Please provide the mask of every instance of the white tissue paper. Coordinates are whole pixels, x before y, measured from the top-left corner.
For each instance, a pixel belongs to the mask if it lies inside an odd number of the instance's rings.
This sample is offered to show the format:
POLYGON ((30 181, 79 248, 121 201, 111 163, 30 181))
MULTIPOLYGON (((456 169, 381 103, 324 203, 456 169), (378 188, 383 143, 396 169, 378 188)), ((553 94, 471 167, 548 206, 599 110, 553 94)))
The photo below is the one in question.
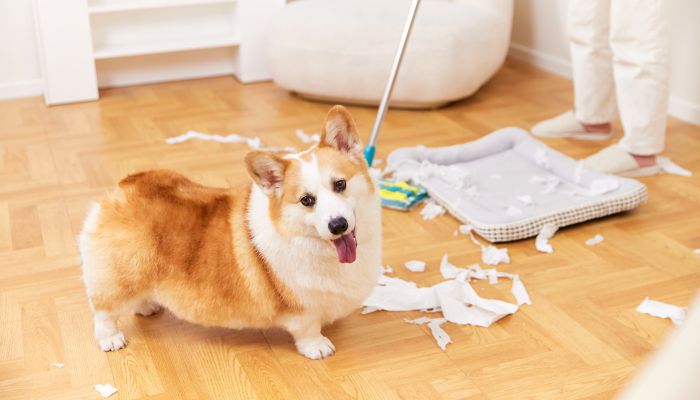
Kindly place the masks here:
POLYGON ((552 253, 553 249, 551 245, 548 241, 553 237, 558 228, 557 226, 550 224, 544 224, 536 238, 535 244, 538 251, 546 253, 552 253))
POLYGON ((92 387, 103 396, 101 397, 108 398, 119 390, 115 388, 110 384, 97 384, 92 387))
POLYGON ((424 220, 431 220, 437 217, 441 216, 445 214, 445 209, 441 206, 433 202, 427 201, 422 209, 420 213, 424 220))
POLYGON ((307 144, 312 143, 316 143, 320 142, 320 135, 318 134, 314 134, 310 135, 306 134, 303 130, 299 129, 296 129, 295 132, 296 136, 304 143, 307 144))
POLYGON ((459 229, 459 232, 463 234, 468 235, 470 234, 473 228, 472 229, 471 225, 460 225, 458 229, 459 229))
POLYGON ((522 210, 515 206, 511 205, 509 206, 508 206, 506 210, 506 214, 510 216, 518 216, 523 214, 522 210))
POLYGON ((250 149, 254 149, 265 150, 273 152, 295 152, 297 148, 291 147, 264 147, 259 137, 250 138, 236 134, 230 134, 226 136, 198 132, 196 131, 189 131, 184 134, 177 136, 164 139, 167 144, 176 144, 191 140, 213 141, 220 143, 246 143, 250 149))
POLYGON ((604 237, 602 235, 598 234, 597 233, 594 237, 589 239, 585 242, 587 246, 593 246, 598 244, 604 241, 604 237))
POLYGON ((61 368, 62 368, 66 365, 63 363, 53 363, 49 365, 52 367, 61 368))
POLYGON ((501 263, 510 263, 510 261, 507 248, 498 248, 492 245, 484 246, 480 241, 475 238, 472 231, 473 229, 471 225, 460 225, 459 230, 462 234, 468 235, 473 243, 480 247, 482 251, 482 263, 489 265, 497 265, 501 263))
POLYGON ((601 179, 593 180, 588 188, 585 189, 577 188, 571 191, 567 191, 567 194, 578 196, 586 196, 590 197, 599 196, 618 189, 620 185, 619 181, 610 178, 601 179))
POLYGON ((447 322, 445 318, 434 318, 422 317, 417 319, 409 320, 405 320, 405 322, 413 324, 426 324, 430 328, 431 332, 437 343, 439 347, 443 350, 445 350, 448 344, 452 343, 450 336, 440 327, 443 323, 447 322))
POLYGON ((393 268, 389 265, 385 266, 381 266, 381 269, 382 273, 393 273, 393 268))
POLYGON ((529 206, 534 204, 533 198, 529 195, 520 195, 516 196, 516 199, 522 203, 529 206))
POLYGON ((549 160, 548 155, 545 149, 541 148, 537 148, 534 155, 534 160, 537 165, 545 169, 550 170, 551 166, 549 160))
POLYGON ((532 304, 528 294, 518 275, 498 271, 494 269, 484 270, 475 264, 465 268, 459 268, 449 262, 447 254, 441 260, 440 271, 446 280, 431 287, 419 287, 413 282, 381 275, 375 288, 363 304, 362 314, 367 314, 378 310, 395 311, 407 311, 418 310, 426 312, 442 312, 444 318, 432 318, 424 317, 405 321, 416 324, 428 324, 439 346, 444 349, 451 341, 449 337, 440 327, 444 322, 487 327, 498 320, 517 311, 520 304, 532 304), (518 305, 499 300, 481 298, 470 285, 470 279, 488 279, 492 283, 501 277, 511 279, 512 283, 511 291, 518 305))
POLYGON ((553 175, 543 176, 535 175, 530 178, 529 183, 535 183, 544 185, 544 190, 543 188, 542 193, 547 194, 552 192, 556 189, 560 182, 559 178, 553 175))
POLYGON ((414 260, 412 260, 405 263, 406 270, 407 269, 413 272, 424 272, 425 270, 426 263, 422 261, 414 260))
POLYGON ((675 325, 681 325, 685 318, 687 308, 668 304, 653 300, 652 301, 647 296, 642 303, 637 307, 636 312, 642 313, 661 318, 670 318, 675 325))
POLYGON ((498 248, 492 245, 486 246, 481 246, 482 254, 482 263, 489 265, 497 265, 501 263, 507 264, 511 262, 510 261, 507 248, 498 248))
POLYGON ((693 175, 693 173, 687 169, 683 168, 676 164, 668 158, 661 156, 657 156, 657 162, 662 171, 666 173, 678 175, 688 177, 693 175))
POLYGON ((695 254, 700 254, 700 248, 696 249, 694 249, 693 252, 695 254))

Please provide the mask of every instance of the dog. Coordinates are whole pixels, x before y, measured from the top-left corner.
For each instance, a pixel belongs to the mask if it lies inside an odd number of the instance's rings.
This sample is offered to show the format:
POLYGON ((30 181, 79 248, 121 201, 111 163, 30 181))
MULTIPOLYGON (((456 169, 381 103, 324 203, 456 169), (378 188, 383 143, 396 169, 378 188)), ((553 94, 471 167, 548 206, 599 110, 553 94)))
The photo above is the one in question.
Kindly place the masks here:
POLYGON ((117 351, 127 344, 117 326, 118 318, 132 312, 144 316, 155 314, 164 306, 180 319, 207 326, 218 326, 237 329, 283 328, 292 335, 298 352, 311 359, 322 359, 335 353, 335 346, 321 332, 322 327, 346 316, 359 307, 375 286, 380 274, 381 252, 381 211, 377 187, 362 156, 362 148, 354 120, 343 106, 333 106, 326 117, 319 143, 303 152, 281 156, 265 151, 250 151, 245 158, 245 164, 252 181, 243 187, 229 189, 205 187, 173 171, 155 170, 132 174, 120 181, 117 188, 90 209, 79 238, 84 285, 94 317, 94 335, 102 351, 117 351))

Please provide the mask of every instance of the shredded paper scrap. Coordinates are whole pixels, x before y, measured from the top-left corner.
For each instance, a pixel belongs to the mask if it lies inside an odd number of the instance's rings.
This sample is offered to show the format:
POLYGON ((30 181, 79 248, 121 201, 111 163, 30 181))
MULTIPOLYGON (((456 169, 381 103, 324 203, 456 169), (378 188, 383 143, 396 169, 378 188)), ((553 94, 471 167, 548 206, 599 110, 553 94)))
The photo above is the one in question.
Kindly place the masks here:
POLYGON ((501 272, 494 269, 485 270, 476 264, 463 268, 457 267, 449 262, 447 255, 444 255, 440 267, 440 271, 445 281, 430 287, 419 287, 413 282, 394 277, 380 276, 378 284, 364 303, 363 314, 379 310, 392 311, 410 311, 414 310, 429 311, 441 311, 445 319, 423 319, 413 320, 412 323, 427 323, 441 347, 446 346, 450 338, 440 327, 445 321, 463 325, 487 327, 505 316, 515 313, 521 304, 532 304, 528 294, 518 275, 501 272), (477 294, 470 284, 471 279, 487 280, 491 283, 496 283, 500 277, 513 280, 511 291, 518 305, 499 300, 483 298, 477 294))
POLYGON ((167 144, 177 144, 192 140, 212 141, 220 143, 243 143, 247 144, 249 148, 274 152, 295 152, 297 148, 291 147, 265 147, 259 137, 247 137, 233 133, 225 136, 214 134, 203 133, 195 131, 189 131, 184 134, 177 136, 164 139, 167 144))
POLYGON ((558 229, 558 227, 552 224, 544 224, 536 238, 535 246, 538 251, 546 253, 552 253, 553 251, 552 245, 548 242, 554 235, 558 229))
POLYGON ((681 325, 685 318, 687 308, 664 303, 649 299, 647 296, 642 303, 636 309, 637 312, 646 314, 660 318, 670 318, 675 325, 681 325))
POLYGON ((598 234, 595 235, 595 236, 589 239, 585 242, 587 246, 593 246, 601 243, 604 241, 604 237, 602 235, 598 234))
POLYGON ((92 387, 96 390, 96 391, 102 395, 102 397, 107 398, 109 397, 118 391, 117 389, 110 384, 97 384, 92 387))

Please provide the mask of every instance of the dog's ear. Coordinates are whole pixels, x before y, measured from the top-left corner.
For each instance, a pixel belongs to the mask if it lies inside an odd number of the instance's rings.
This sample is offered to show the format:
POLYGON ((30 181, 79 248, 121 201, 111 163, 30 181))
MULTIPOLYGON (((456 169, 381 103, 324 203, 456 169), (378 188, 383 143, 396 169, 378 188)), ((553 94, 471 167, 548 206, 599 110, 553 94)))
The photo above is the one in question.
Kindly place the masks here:
POLYGON ((352 117, 345 107, 337 105, 330 109, 327 115, 322 132, 319 145, 321 147, 326 146, 334 148, 343 153, 353 157, 362 158, 361 150, 362 146, 360 142, 355 123, 352 117))
POLYGON ((269 196, 281 196, 285 171, 289 161, 279 157, 277 155, 263 151, 252 151, 247 154, 245 158, 246 167, 249 174, 256 184, 269 196))

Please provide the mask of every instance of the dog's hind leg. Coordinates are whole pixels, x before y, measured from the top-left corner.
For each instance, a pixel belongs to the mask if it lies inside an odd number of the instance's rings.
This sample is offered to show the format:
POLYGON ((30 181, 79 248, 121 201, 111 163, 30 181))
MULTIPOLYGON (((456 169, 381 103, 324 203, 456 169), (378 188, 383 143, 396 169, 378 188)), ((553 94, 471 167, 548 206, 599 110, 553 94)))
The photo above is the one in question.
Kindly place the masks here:
POLYGON ((138 315, 142 316, 147 317, 154 315, 161 311, 162 307, 154 301, 148 300, 144 300, 135 308, 134 312, 138 315))

